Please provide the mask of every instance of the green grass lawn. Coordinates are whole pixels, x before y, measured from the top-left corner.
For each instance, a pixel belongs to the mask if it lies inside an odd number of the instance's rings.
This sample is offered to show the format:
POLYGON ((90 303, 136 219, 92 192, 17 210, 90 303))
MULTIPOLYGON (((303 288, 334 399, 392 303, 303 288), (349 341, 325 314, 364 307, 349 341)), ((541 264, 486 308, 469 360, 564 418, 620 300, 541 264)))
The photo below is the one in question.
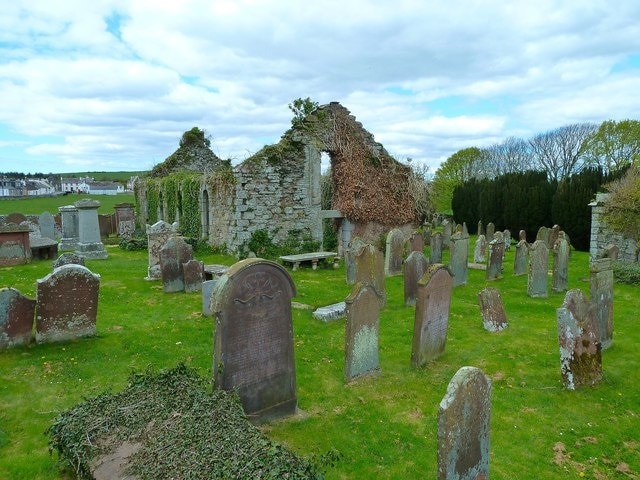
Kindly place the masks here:
POLYGON ((101 195, 79 194, 60 195, 55 197, 36 197, 25 199, 17 199, 9 197, 0 197, 0 214, 8 214, 16 212, 28 215, 38 215, 46 211, 55 216, 58 212, 58 208, 67 205, 71 205, 76 201, 88 198, 99 201, 101 205, 98 210, 98 214, 107 214, 114 213, 114 205, 122 203, 134 203, 134 193, 122 193, 115 195, 101 195))
MULTIPOLYGON (((548 299, 531 299, 526 294, 526 276, 512 277, 514 249, 507 253, 504 278, 489 284, 500 289, 510 325, 502 333, 485 332, 477 303, 477 292, 487 285, 483 271, 470 270, 468 284, 454 289, 446 354, 420 371, 410 368, 414 308, 404 306, 402 276, 386 279, 388 303, 380 318, 380 374, 346 385, 343 380, 345 320, 324 324, 311 317, 312 309, 294 308, 294 331, 299 407, 306 415, 262 427, 269 436, 305 456, 321 455, 335 448, 340 454, 337 464, 327 470, 326 479, 379 479, 436 478, 437 410, 452 375, 465 364, 481 368, 493 381, 490 472, 492 479, 637 478, 640 474, 640 332, 635 323, 640 303, 637 287, 616 284, 614 346, 603 353, 604 380, 600 385, 572 392, 562 389, 555 310, 561 305, 565 295, 551 293, 548 299)), ((36 345, 0 352, 0 479, 69 479, 49 453, 45 431, 57 413, 103 391, 123 389, 130 371, 152 366, 163 369, 183 362, 211 378, 213 319, 202 316, 200 294, 165 294, 159 282, 146 282, 147 252, 127 252, 108 244, 109 259, 87 261, 88 268, 101 275, 97 337, 58 344, 36 345)), ((314 271, 307 267, 291 273, 299 293, 294 301, 314 308, 343 300, 351 289, 346 284, 344 267, 336 270, 329 267, 314 271)), ((0 269, 0 286, 11 286, 34 298, 36 280, 50 272, 51 261, 38 261, 27 265, 0 269)), ((574 251, 570 261, 570 288, 580 288, 588 293, 588 254, 574 251)), ((232 263, 234 258, 196 253, 206 263, 232 263)))

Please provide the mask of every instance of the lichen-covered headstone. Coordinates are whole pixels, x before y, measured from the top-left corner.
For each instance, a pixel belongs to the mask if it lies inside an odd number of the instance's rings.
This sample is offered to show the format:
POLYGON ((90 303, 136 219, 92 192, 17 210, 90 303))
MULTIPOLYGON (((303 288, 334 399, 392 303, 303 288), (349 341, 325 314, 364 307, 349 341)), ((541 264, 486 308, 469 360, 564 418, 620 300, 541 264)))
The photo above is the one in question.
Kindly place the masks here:
POLYGON ((488 287, 481 290, 478 294, 479 305, 483 321, 483 325, 486 330, 490 332, 497 332, 505 329, 508 325, 501 296, 499 289, 488 287))
POLYGON ((511 245, 511 234, 510 230, 506 229, 503 232, 503 238, 505 246, 505 251, 510 251, 511 245))
POLYGON ((245 412, 250 419, 256 423, 294 414, 297 407, 291 299, 296 295, 296 288, 288 272, 280 264, 259 258, 240 260, 218 279, 212 295, 211 308, 215 316, 214 353, 213 371, 215 388, 237 391, 245 412))
POLYGON ((489 222, 486 227, 486 231, 485 236, 487 240, 489 243, 494 240, 495 230, 495 226, 493 222, 489 222))
POLYGON ((135 230, 135 216, 134 205, 129 203, 121 203, 114 206, 115 213, 116 231, 119 237, 126 239, 132 238, 135 230))
POLYGON ((430 263, 442 263, 442 257, 443 241, 441 232, 437 232, 432 235, 430 241, 430 263))
POLYGON ((379 295, 371 285, 357 283, 353 288, 349 296, 345 299, 346 307, 345 363, 344 377, 347 382, 364 375, 376 372, 379 368, 378 344, 379 332, 379 316, 380 306, 379 295))
POLYGON ((408 240, 409 247, 409 251, 411 252, 415 251, 419 252, 423 252, 425 243, 423 235, 419 232, 413 232, 408 240))
POLYGON ((435 264, 430 266, 426 273, 418 283, 418 290, 416 302, 413 338, 412 345, 411 364, 413 368, 421 367, 430 361, 435 359, 444 353, 448 330, 449 316, 453 283, 453 277, 449 269, 441 264, 435 264))
POLYGON ((561 373, 564 386, 570 390, 599 383, 602 378, 601 344, 598 340, 598 328, 596 324, 595 308, 580 289, 573 289, 568 291, 561 307, 557 309, 558 332, 560 352, 561 373))
POLYGON ((525 239, 521 239, 516 245, 515 249, 514 268, 514 275, 518 276, 526 274, 527 272, 528 261, 529 245, 525 239))
POLYGON ((215 279, 203 281, 201 286, 202 300, 202 314, 206 316, 212 316, 213 314, 211 307, 212 294, 216 284, 217 284, 218 278, 215 279))
POLYGON ((404 245, 405 238, 403 233, 398 229, 393 229, 387 234, 384 270, 386 276, 394 276, 402 273, 402 265, 404 245))
POLYGON ((530 297, 541 298, 548 296, 548 275, 549 253, 546 243, 542 240, 536 240, 531 246, 529 250, 529 262, 528 277, 527 292, 530 297))
POLYGON ((482 264, 486 264, 486 258, 487 244, 485 236, 481 233, 477 238, 475 243, 474 254, 474 263, 482 264))
POLYGON ((481 370, 475 367, 465 366, 458 370, 448 385, 446 393, 439 405, 438 418, 438 480, 485 480, 489 478, 490 422, 491 406, 491 383, 481 370))
POLYGON ((192 249, 191 245, 187 244, 182 237, 170 237, 160 251, 160 263, 163 288, 166 293, 185 291, 184 274, 183 265, 192 259, 192 249))
POLYGON ((346 279, 347 285, 352 285, 356 283, 356 263, 355 259, 362 249, 366 244, 363 240, 358 237, 354 237, 349 243, 344 255, 345 261, 346 279))
POLYGON ((169 239, 176 234, 176 227, 173 225, 163 221, 159 221, 152 225, 147 225, 146 231, 148 238, 148 270, 146 279, 151 280, 156 280, 161 279, 160 258, 160 251, 169 239))
POLYGON ((67 205, 58 208, 61 218, 62 237, 59 244, 59 251, 73 251, 76 249, 79 238, 79 228, 78 209, 73 205, 67 205))
POLYGON ((518 240, 520 241, 524 240, 525 242, 527 239, 526 231, 522 229, 519 232, 518 236, 518 240))
POLYGON ((404 266, 404 297, 405 305, 415 305, 417 290, 417 284, 427 270, 429 265, 428 261, 424 254, 420 251, 412 251, 406 259, 404 266))
POLYGON ((184 284, 184 288, 185 292, 194 292, 201 291, 202 287, 202 283, 204 280, 204 263, 195 259, 190 259, 182 265, 184 284))
POLYGON ((496 232, 493 236, 493 240, 489 242, 489 257, 486 272, 486 280, 495 280, 502 277, 502 273, 504 253, 504 241, 502 232, 496 232))
POLYGON ((55 240, 55 220, 51 213, 47 212, 43 212, 39 217, 38 222, 39 227, 41 236, 50 239, 55 240))
POLYGON ((87 267, 75 264, 67 264, 55 269, 52 273, 37 281, 36 308, 36 342, 41 343, 62 341, 94 335, 96 331, 97 312, 100 276, 91 272, 87 267))
POLYGON ((450 255, 449 260, 451 273, 453 274, 453 286, 465 285, 468 280, 468 266, 469 244, 469 237, 467 233, 466 236, 463 230, 452 235, 450 243, 450 255))
POLYGON ((30 299, 23 295, 17 290, 13 288, 0 288, 0 350, 10 348, 19 345, 25 345, 30 343, 32 339, 32 333, 34 321, 35 304, 35 300, 30 299))
POLYGON ((548 249, 551 248, 549 242, 551 230, 548 228, 544 226, 543 226, 539 228, 539 229, 536 236, 536 241, 540 240, 544 242, 548 249))
POLYGON ((384 259, 383 254, 372 245, 368 244, 361 248, 355 259, 356 269, 356 283, 360 282, 364 284, 370 285, 375 289, 380 301, 381 308, 386 305, 386 292, 384 266, 384 259))
POLYGON ((609 348, 613 342, 613 331, 614 327, 613 318, 613 293, 614 277, 611 258, 604 258, 593 261, 590 265, 590 292, 591 300, 595 307, 596 323, 598 327, 598 337, 602 350, 609 348))
POLYGON ((73 252, 63 252, 53 263, 53 269, 57 268, 63 265, 72 264, 85 265, 85 258, 73 252))
POLYGON ((569 245, 564 236, 564 232, 559 232, 553 248, 553 259, 552 284, 552 292, 562 292, 567 290, 568 286, 568 273, 569 251, 569 245))

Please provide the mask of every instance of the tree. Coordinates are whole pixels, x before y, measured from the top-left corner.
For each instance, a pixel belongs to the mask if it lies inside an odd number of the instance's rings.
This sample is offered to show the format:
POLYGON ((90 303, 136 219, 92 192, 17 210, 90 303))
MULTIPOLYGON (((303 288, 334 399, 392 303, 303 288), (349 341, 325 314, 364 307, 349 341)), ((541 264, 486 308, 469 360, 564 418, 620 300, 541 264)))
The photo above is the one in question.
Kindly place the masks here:
POLYGON ((558 181, 579 170, 580 164, 588 150, 590 137, 597 129, 596 124, 586 123, 580 123, 565 126, 539 134, 530 139, 529 143, 538 168, 546 172, 549 180, 558 181))
POLYGON ((311 100, 310 97, 303 98, 305 99, 299 98, 294 100, 288 105, 289 109, 293 112, 294 116, 291 121, 293 127, 299 126, 307 116, 319 108, 319 104, 311 100))
POLYGON ((483 160, 485 156, 484 151, 476 147, 470 147, 458 151, 452 155, 444 162, 440 166, 435 173, 432 185, 432 197, 433 205, 437 212, 450 214, 452 212, 451 201, 455 187, 473 178, 478 178, 483 176, 483 160))
POLYGON ((532 169, 534 166, 534 159, 531 147, 527 141, 516 137, 509 137, 501 143, 493 145, 486 149, 487 165, 487 169, 491 172, 491 176, 495 176, 510 173, 520 172, 532 169))
POLYGON ((630 165, 640 163, 640 121, 627 119, 617 122, 613 120, 607 120, 600 125, 596 132, 594 132, 589 140, 589 148, 587 154, 587 162, 594 166, 600 167, 606 172, 613 172, 630 165))
POLYGON ((605 203, 602 217, 605 223, 613 230, 629 238, 636 240, 640 239, 640 171, 637 166, 633 166, 626 172, 625 176, 604 186, 609 192, 609 197, 605 203))
POLYGON ((197 127, 193 127, 191 130, 184 132, 179 143, 179 147, 198 146, 203 146, 209 149, 210 145, 210 139, 205 133, 205 132, 197 127))

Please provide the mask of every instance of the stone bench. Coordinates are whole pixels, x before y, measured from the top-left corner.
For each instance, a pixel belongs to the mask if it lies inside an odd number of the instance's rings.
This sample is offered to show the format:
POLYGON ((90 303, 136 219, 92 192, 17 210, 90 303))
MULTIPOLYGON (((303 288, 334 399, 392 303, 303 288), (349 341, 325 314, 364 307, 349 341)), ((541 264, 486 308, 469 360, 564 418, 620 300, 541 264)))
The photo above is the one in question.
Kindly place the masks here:
POLYGON ((334 268, 338 268, 339 264, 339 258, 335 252, 311 252, 301 254, 280 256, 280 261, 291 263, 293 266, 293 270, 297 270, 301 262, 311 262, 313 270, 317 269, 318 260, 324 259, 333 258, 334 268))

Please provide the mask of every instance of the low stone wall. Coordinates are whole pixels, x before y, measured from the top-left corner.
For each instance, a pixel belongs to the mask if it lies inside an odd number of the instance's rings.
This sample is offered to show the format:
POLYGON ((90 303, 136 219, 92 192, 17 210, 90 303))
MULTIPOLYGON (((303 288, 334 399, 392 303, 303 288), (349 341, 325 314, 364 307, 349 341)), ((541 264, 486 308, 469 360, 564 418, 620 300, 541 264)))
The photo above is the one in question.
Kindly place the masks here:
POLYGON ((590 241, 590 258, 594 260, 603 256, 603 252, 606 246, 612 244, 617 246, 619 250, 618 257, 619 260, 629 262, 638 262, 638 245, 636 241, 632 239, 625 238, 621 234, 611 231, 602 220, 603 210, 609 194, 597 193, 595 201, 589 204, 592 208, 591 234, 590 241))

